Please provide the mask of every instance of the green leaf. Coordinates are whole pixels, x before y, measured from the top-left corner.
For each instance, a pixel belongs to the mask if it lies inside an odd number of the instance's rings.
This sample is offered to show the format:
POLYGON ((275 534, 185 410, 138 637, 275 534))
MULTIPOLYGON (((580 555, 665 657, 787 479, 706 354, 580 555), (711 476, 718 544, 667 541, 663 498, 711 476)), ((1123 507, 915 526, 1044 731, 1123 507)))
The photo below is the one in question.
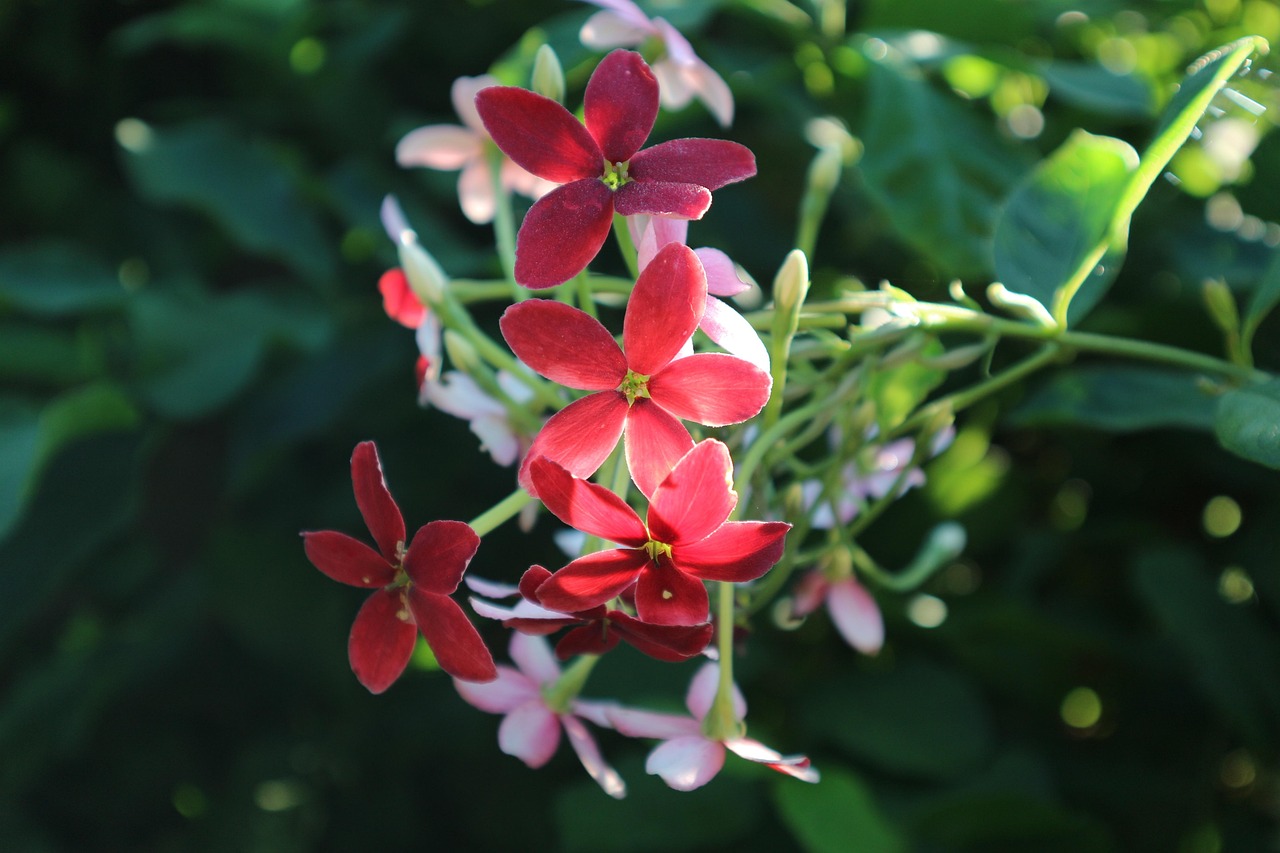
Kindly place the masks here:
POLYGON ((1252 293, 1242 325, 1241 334, 1241 348, 1244 353, 1251 354, 1253 338, 1258 327, 1280 301, 1280 252, 1273 252, 1271 261, 1260 282, 1252 293))
POLYGON ((851 849, 864 853, 890 853, 906 849, 904 841, 878 808, 867 785, 851 771, 827 766, 822 768, 822 780, 816 785, 805 785, 784 779, 775 786, 775 794, 780 814, 798 842, 808 853, 845 853, 851 849))
POLYGON ((1273 379, 1263 384, 1246 386, 1229 391, 1220 398, 1215 415, 1214 430, 1219 443, 1227 450, 1243 458, 1271 468, 1280 469, 1280 379, 1273 379))
POLYGON ((996 276, 1009 290, 1038 300, 1061 325, 1066 325, 1069 304, 1074 315, 1082 315, 1098 301, 1113 279, 1118 263, 1099 264, 1101 250, 1110 243, 1112 225, 1121 199, 1138 164, 1138 155, 1126 142, 1077 130, 1049 157, 1040 163, 1011 195, 996 228, 994 250, 996 276))
MULTIPOLYGON (((881 435, 887 434, 904 421, 929 394, 946 379, 946 371, 923 364, 917 361, 909 361, 888 370, 881 370, 874 373, 868 385, 868 397, 875 402, 876 419, 881 435)), ((922 356, 938 356, 944 351, 941 343, 932 338, 921 350, 922 356)))
POLYGON ((44 244, 28 248, 11 248, 0 252, 0 307, 8 305, 30 314, 55 317, 105 310, 119 306, 127 296, 115 273, 110 268, 71 245, 44 244))
POLYGON ((1112 432, 1131 432, 1169 427, 1208 430, 1213 428, 1217 400, 1204 391, 1192 374, 1146 367, 1120 366, 1091 366, 1060 371, 1033 391, 1008 417, 1012 425, 1020 427, 1050 424, 1065 424, 1112 432))
POLYGON ((80 383, 101 375, 106 369, 106 358, 100 343, 93 335, 78 331, 20 322, 0 322, 0 377, 16 379, 58 386, 80 383))
POLYGON ((1098 64, 1058 60, 1046 60, 1034 63, 1033 67, 1049 86, 1051 96, 1077 107, 1094 112, 1126 118, 1149 115, 1154 111, 1152 92, 1145 82, 1133 75, 1119 75, 1098 64))
POLYGON ((1002 143, 993 126, 955 99, 937 92, 909 62, 870 62, 868 103, 863 118, 865 154, 859 164, 868 191, 880 202, 901 238, 941 267, 947 275, 966 276, 987 274, 992 269, 991 240, 1000 204, 1023 170, 1025 159, 1020 150, 1002 143))

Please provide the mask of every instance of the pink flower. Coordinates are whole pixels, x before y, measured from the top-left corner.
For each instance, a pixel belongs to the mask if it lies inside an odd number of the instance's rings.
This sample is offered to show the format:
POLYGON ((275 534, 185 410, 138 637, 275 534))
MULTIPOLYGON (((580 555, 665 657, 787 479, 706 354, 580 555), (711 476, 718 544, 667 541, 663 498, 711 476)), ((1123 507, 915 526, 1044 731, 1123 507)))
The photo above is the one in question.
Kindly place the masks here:
POLYGON ((723 127, 732 123, 734 104, 732 93, 723 79, 695 54, 689 42, 663 18, 648 18, 632 0, 583 0, 604 9, 590 17, 581 29, 580 38, 584 45, 601 50, 619 47, 637 47, 651 38, 661 39, 666 55, 653 64, 653 71, 659 82, 663 105, 671 109, 684 108, 694 96, 699 98, 723 127))
MULTIPOLYGON (((397 163, 404 167, 421 166, 445 171, 461 170, 458 187, 461 208, 469 220, 477 224, 492 222, 496 203, 488 147, 491 141, 476 111, 475 96, 480 90, 499 84, 496 78, 486 75, 476 77, 462 77, 455 80, 451 92, 454 108, 464 126, 440 124, 425 126, 412 131, 400 140, 396 150, 397 163)), ((507 158, 503 158, 501 168, 501 183, 506 189, 537 199, 555 186, 539 179, 507 158)))
POLYGON ((348 640, 349 661, 358 680, 373 693, 381 693, 391 686, 408 664, 419 630, 431 647, 442 670, 459 679, 488 682, 497 676, 489 650, 458 604, 449 597, 455 591, 481 540, 466 523, 455 521, 433 521, 419 529, 406 549, 406 528, 399 509, 386 486, 375 444, 368 441, 357 444, 350 465, 357 504, 379 550, 337 531, 303 531, 306 556, 321 572, 344 584, 375 590, 358 612, 348 640))
MULTIPOLYGON (((528 441, 511 422, 510 413, 504 404, 486 393, 472 377, 459 371, 448 371, 437 380, 432 379, 421 383, 419 400, 424 405, 430 404, 442 411, 467 421, 471 430, 481 441, 481 449, 488 451, 494 462, 505 467, 512 465, 519 457, 522 448, 528 441)), ((496 375, 497 384, 513 401, 522 402, 533 396, 531 390, 508 373, 500 370, 496 375)))
POLYGON ((567 387, 595 392, 575 401, 551 417, 534 440, 520 472, 520 484, 537 496, 536 485, 529 475, 530 462, 541 455, 560 464, 576 477, 587 477, 597 470, 623 436, 631 478, 647 496, 694 443, 679 418, 715 427, 740 422, 756 415, 767 401, 772 383, 768 374, 744 360, 721 353, 702 353, 676 359, 703 317, 706 301, 706 278, 693 251, 678 243, 663 247, 639 277, 629 299, 623 326, 623 349, 600 322, 577 309, 554 300, 528 300, 509 307, 499 322, 504 337, 516 356, 542 376, 567 387))
POLYGON ((803 619, 825 603, 832 621, 847 644, 863 654, 876 655, 883 646, 885 634, 884 618, 873 597, 852 575, 834 581, 829 579, 821 569, 815 569, 805 574, 798 583, 794 592, 791 613, 794 618, 803 619))
POLYGON ((756 174, 754 156, 744 146, 724 140, 678 139, 640 150, 652 129, 658 110, 658 82, 639 54, 616 50, 604 58, 591 77, 584 95, 585 126, 556 101, 518 87, 490 87, 476 94, 476 106, 487 130, 502 151, 531 173, 561 186, 537 201, 527 213, 517 236, 515 278, 522 285, 539 289, 563 283, 585 269, 598 252, 610 230, 615 211, 624 216, 643 214, 699 219, 711 205, 711 191, 756 174))
MULTIPOLYGON (((613 707, 606 712, 615 729, 628 737, 658 738, 663 741, 648 756, 645 767, 648 773, 660 776, 671 788, 682 791, 694 790, 708 783, 723 766, 726 749, 741 757, 806 782, 819 782, 819 774, 806 756, 785 756, 752 739, 741 736, 720 740, 709 738, 704 731, 703 721, 712 707, 719 679, 719 664, 709 661, 695 674, 686 696, 686 704, 691 716, 676 715, 613 707)), ((740 721, 746 716, 746 703, 735 684, 733 691, 734 716, 740 721)))
POLYGON ((624 781, 603 759, 596 743, 581 718, 606 728, 610 726, 606 713, 609 703, 573 699, 566 708, 553 708, 547 701, 548 691, 560 678, 561 673, 546 641, 539 637, 514 634, 509 653, 519 669, 498 665, 496 679, 483 685, 455 679, 455 686, 464 700, 482 711, 504 715, 498 734, 500 750, 519 759, 534 769, 544 766, 558 749, 561 727, 586 770, 608 795, 622 799, 626 792, 624 781))
POLYGON ((616 493, 577 477, 546 457, 535 458, 530 472, 540 498, 551 512, 568 525, 624 547, 585 555, 569 563, 535 588, 534 594, 543 607, 564 613, 576 613, 602 605, 634 586, 635 607, 640 621, 665 625, 696 625, 708 621, 708 598, 703 580, 743 582, 762 576, 782 557, 788 524, 781 522, 728 522, 738 498, 732 487, 732 463, 726 445, 710 438, 699 443, 683 457, 653 492, 645 522, 616 493))

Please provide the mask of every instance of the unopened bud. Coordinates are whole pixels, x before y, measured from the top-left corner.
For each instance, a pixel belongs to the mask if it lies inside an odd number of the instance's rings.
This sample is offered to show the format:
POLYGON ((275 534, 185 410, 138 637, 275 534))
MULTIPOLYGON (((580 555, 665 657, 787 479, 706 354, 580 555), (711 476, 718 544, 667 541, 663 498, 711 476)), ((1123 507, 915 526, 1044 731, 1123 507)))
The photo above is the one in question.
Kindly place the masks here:
POLYGON ((434 259, 418 242, 416 233, 407 229, 401 233, 398 245, 400 263, 415 294, 422 303, 434 307, 439 306, 444 299, 448 278, 442 269, 434 259))
POLYGON ((773 283, 773 291, 775 303, 775 329, 779 320, 785 321, 782 331, 789 337, 795 330, 799 312, 807 295, 810 283, 806 255, 799 250, 793 250, 788 254, 778 272, 773 283))
POLYGON ((1208 279, 1203 282, 1202 295, 1209 314, 1217 326, 1224 332, 1230 335, 1238 333, 1240 320, 1237 303, 1229 288, 1222 279, 1208 279))
POLYGON ((988 286, 987 295, 991 302, 1015 315, 1033 322, 1046 328, 1055 328, 1059 325, 1045 306, 1033 297, 1008 290, 1002 283, 996 282, 988 286))
POLYGON ((444 348, 452 364, 463 372, 474 375, 482 366, 481 360, 473 345, 463 336, 452 330, 446 329, 443 334, 444 348))
POLYGON ((564 102, 566 87, 564 75, 561 64, 554 50, 547 44, 543 44, 536 53, 531 80, 531 88, 535 92, 558 102, 564 102))
POLYGON ((833 145, 822 148, 810 164, 808 175, 808 183, 811 191, 825 198, 831 195, 840 180, 843 168, 843 157, 841 151, 833 145))

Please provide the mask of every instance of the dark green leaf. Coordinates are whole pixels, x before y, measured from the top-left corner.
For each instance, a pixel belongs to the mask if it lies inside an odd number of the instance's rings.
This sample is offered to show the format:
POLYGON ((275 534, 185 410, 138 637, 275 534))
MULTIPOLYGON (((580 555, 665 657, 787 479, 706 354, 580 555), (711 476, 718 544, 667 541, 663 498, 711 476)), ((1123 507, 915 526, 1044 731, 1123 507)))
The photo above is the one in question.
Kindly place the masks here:
POLYGON ((1258 327, 1280 301, 1280 253, 1273 251, 1271 260, 1260 282, 1253 292, 1246 310, 1242 326, 1242 345, 1246 352, 1251 351, 1251 344, 1258 327))
POLYGON ((127 296, 114 271, 70 245, 45 244, 30 248, 12 248, 0 252, 0 306, 11 305, 21 311, 36 315, 57 316, 103 310, 119 306, 127 296))
POLYGON ((1035 64, 1034 69, 1048 82, 1051 96, 1086 110, 1126 118, 1132 118, 1151 114, 1155 108, 1149 85, 1135 76, 1115 74, 1101 65, 1060 60, 1047 60, 1035 64))
POLYGON ((1228 392, 1222 396, 1217 405, 1214 428, 1217 439, 1224 448, 1241 457, 1272 468, 1280 469, 1280 380, 1274 379, 1264 384, 1241 387, 1228 392))
POLYGON ((1035 389, 1008 417, 1014 426, 1065 424, 1112 432, 1129 432, 1170 427, 1203 430, 1212 429, 1217 401, 1200 386, 1192 374, 1144 367, 1089 366, 1061 371, 1035 389))
POLYGON ((784 780, 776 785, 775 794, 781 816, 803 848, 810 853, 844 853, 855 850, 865 853, 889 853, 906 849, 904 841, 880 811, 868 787, 852 772, 837 767, 823 766, 821 782, 812 786, 784 780))

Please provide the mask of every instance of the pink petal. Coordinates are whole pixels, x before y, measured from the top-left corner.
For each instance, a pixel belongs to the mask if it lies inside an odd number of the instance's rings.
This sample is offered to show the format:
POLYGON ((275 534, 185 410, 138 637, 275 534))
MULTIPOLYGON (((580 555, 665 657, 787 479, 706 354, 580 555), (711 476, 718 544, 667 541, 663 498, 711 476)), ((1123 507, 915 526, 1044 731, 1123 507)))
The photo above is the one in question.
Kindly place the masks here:
POLYGON ((501 150, 520 166, 537 176, 558 183, 565 183, 589 177, 598 179, 602 172, 602 154, 591 134, 567 109, 552 99, 519 87, 497 86, 480 90, 475 97, 475 104, 485 128, 501 150))
POLYGON ((667 476, 678 461, 693 448, 693 442, 686 428, 675 418, 649 400, 640 398, 628 409, 624 431, 625 453, 629 471, 634 482, 646 497, 651 497, 658 484, 667 476))
POLYGON ((417 329, 422 323, 426 310, 413 292, 402 268, 394 268, 385 272, 379 279, 378 288, 383 300, 384 311, 393 320, 410 329, 417 329))
POLYGON ((480 636, 457 603, 447 596, 426 591, 417 586, 409 586, 409 604, 420 631, 430 646, 442 670, 454 677, 466 681, 487 682, 497 677, 497 671, 491 655, 480 636))
POLYGON ((756 175, 755 157, 744 145, 724 140, 697 138, 689 138, 668 141, 639 151, 630 161, 629 174, 637 182, 656 181, 698 185, 713 190, 756 175))
MULTIPOLYGON (((685 697, 686 706, 694 717, 701 721, 709 714, 719 687, 720 672, 718 662, 709 662, 702 665, 691 681, 685 697)), ((735 683, 730 694, 735 719, 740 721, 746 717, 747 707, 745 698, 735 683)))
POLYGON ((450 595, 456 590, 469 563, 479 547, 480 540, 472 528, 464 522, 449 520, 437 520, 422 526, 415 535, 405 556, 404 567, 411 580, 426 591, 443 595, 450 595))
POLYGON ((353 623, 348 641, 348 654, 351 667, 358 680, 372 693, 380 694, 391 686, 403 672, 411 656, 416 640, 416 633, 413 617, 405 606, 399 592, 381 590, 374 593, 364 602, 353 623))
POLYGON ((500 750, 504 753, 519 758, 528 766, 536 769, 546 764, 555 753, 560 739, 560 727, 558 717, 548 709, 539 697, 518 707, 505 716, 499 727, 498 738, 500 750))
POLYGON ((679 662, 694 657, 706 649, 712 638, 714 629, 710 622, 691 626, 675 625, 655 625, 635 619, 620 611, 611 611, 608 617, 613 634, 619 635, 628 643, 645 654, 656 659, 669 662, 679 662))
POLYGON ((710 426, 722 426, 747 420, 759 413, 769 399, 772 381, 770 375, 746 360, 722 353, 699 353, 674 361, 651 377, 647 385, 652 401, 677 417, 710 426))
POLYGON ((614 207, 619 214, 629 216, 641 214, 689 219, 700 219, 710 207, 712 199, 710 190, 691 182, 660 181, 651 179, 644 181, 634 180, 618 189, 614 194, 614 207))
POLYGON ((785 545, 785 536, 791 525, 783 522, 727 522, 715 532, 702 541, 681 546, 673 551, 673 557, 680 569, 702 579, 736 582, 743 582, 757 578, 767 572, 782 556, 785 545))
POLYGON ((591 476, 612 452, 623 432, 628 410, 624 396, 618 392, 601 391, 576 400, 551 417, 538 433, 525 457, 519 476, 520 485, 536 498, 539 492, 528 474, 532 461, 541 456, 564 466, 574 477, 583 478, 591 476))
POLYGON ((399 509, 387 488, 376 446, 371 440, 356 445, 351 461, 351 471, 356 503, 383 556, 393 565, 399 562, 398 547, 406 541, 405 526, 399 509))
POLYGON ((554 300, 531 299, 509 306, 499 320, 502 335, 516 356, 536 372, 558 384, 577 389, 597 391, 617 389, 625 378, 627 365, 621 349, 607 329, 596 319, 576 308, 554 300))
POLYGON ((508 666, 498 666, 496 679, 488 682, 479 683, 454 679, 454 685, 461 697, 472 706, 487 713, 506 714, 529 701, 540 701, 541 697, 540 687, 526 675, 508 666))
POLYGON ((644 550, 628 549, 613 549, 588 554, 573 561, 555 573, 539 587, 537 593, 541 604, 545 607, 563 612, 575 612, 589 609, 605 603, 632 585, 649 559, 644 550))
POLYGON ((395 580, 395 569, 376 551, 366 544, 342 533, 334 531, 311 531, 303 533, 305 554, 315 567, 331 578, 341 583, 364 588, 374 588, 388 585, 395 580))
POLYGON ((799 580, 794 589, 792 595, 791 615, 797 619, 806 617, 813 612, 825 601, 830 585, 823 572, 819 568, 808 572, 799 580))
POLYGON ((613 164, 628 161, 645 142, 655 122, 659 106, 658 82, 641 56, 631 51, 615 50, 606 56, 595 69, 585 90, 583 104, 585 125, 595 139, 605 159, 613 164))
POLYGON ((724 744, 728 749, 744 759, 763 764, 776 771, 810 783, 816 783, 821 779, 817 770, 811 766, 810 758, 802 755, 785 756, 757 741, 747 738, 736 738, 725 741, 724 744))
POLYGON ((725 754, 724 748, 720 743, 707 740, 700 736, 689 736, 673 739, 661 744, 651 752, 646 761, 645 768, 648 773, 658 775, 674 790, 691 791, 708 783, 719 771, 723 765, 725 754))
POLYGON ((441 170, 456 170, 483 155, 482 140, 474 131, 455 125, 436 124, 418 128, 404 136, 397 145, 395 153, 397 163, 403 167, 421 166, 441 170))
POLYGON ((589 774, 608 795, 616 799, 624 799, 626 792, 625 784, 616 771, 605 762, 594 739, 582 722, 573 716, 564 715, 559 718, 568 736, 570 743, 582 764, 589 774))
POLYGON ((657 561, 650 561, 641 572, 636 587, 635 595, 637 614, 642 621, 655 624, 692 626, 708 621, 708 596, 702 581, 677 569, 671 561, 664 558, 657 561))
POLYGON ((624 348, 628 367, 637 374, 651 376, 666 366, 695 331, 704 312, 706 297, 706 278, 700 263, 689 247, 676 243, 670 243, 660 249, 651 262, 640 274, 628 302, 623 325, 624 348))
POLYGON ((554 683, 560 676, 561 672, 549 645, 542 637, 529 636, 517 633, 512 638, 508 653, 523 673, 537 683, 544 686, 554 683))
POLYGON ((676 546, 704 539, 726 522, 737 503, 737 493, 732 489, 733 463, 727 447, 717 440, 707 439, 699 443, 683 457, 654 491, 647 516, 647 522, 650 534, 655 540, 676 546))
POLYGON ((496 206, 496 202, 490 166, 486 158, 479 158, 463 167, 458 182, 458 193, 460 207, 468 220, 475 224, 487 224, 493 220, 496 206))
POLYGON ((707 277, 709 294, 723 297, 736 295, 749 289, 750 285, 739 277, 737 269, 732 260, 721 250, 703 247, 694 250, 703 266, 707 277))
POLYGON ((827 597, 828 611, 840 634, 851 647, 865 654, 876 655, 883 646, 885 631, 882 614, 874 599, 865 588, 851 576, 831 584, 827 597))
POLYGON ((612 542, 638 547, 648 540, 645 526, 633 509, 620 497, 609 489, 571 475, 564 467, 544 457, 533 459, 530 468, 530 474, 539 497, 551 512, 571 527, 612 542))
POLYGON ((641 44, 649 35, 646 28, 639 27, 618 14, 610 11, 600 11, 589 17, 580 30, 579 37, 584 46, 597 50, 608 50, 619 47, 629 47, 641 44))
POLYGON ((474 131, 477 136, 487 135, 475 104, 475 97, 480 90, 502 84, 492 75, 486 74, 472 77, 465 76, 457 78, 451 86, 450 95, 455 112, 464 125, 474 131))
POLYGON ((770 371, 770 357, 767 349, 756 331, 744 317, 722 300, 709 296, 700 327, 707 336, 730 354, 748 362, 767 375, 770 371))
POLYGON ((683 737, 701 737, 701 724, 699 720, 687 716, 616 707, 606 711, 610 723, 617 731, 627 737, 644 738, 652 738, 666 740, 683 737))
MULTIPOLYGON (((643 215, 636 215, 627 219, 637 251, 637 262, 639 269, 643 270, 650 262, 659 249, 671 242, 687 244, 688 220, 674 218, 643 215)), ((708 285, 710 293, 710 272, 703 263, 708 276, 708 285)), ((703 250, 694 250, 701 260, 703 250)))
POLYGON ((530 288, 543 288, 558 285, 577 275, 594 259, 608 235, 612 225, 614 193, 599 180, 593 177, 563 185, 539 199, 527 212, 517 236, 515 276, 519 283, 530 288))

